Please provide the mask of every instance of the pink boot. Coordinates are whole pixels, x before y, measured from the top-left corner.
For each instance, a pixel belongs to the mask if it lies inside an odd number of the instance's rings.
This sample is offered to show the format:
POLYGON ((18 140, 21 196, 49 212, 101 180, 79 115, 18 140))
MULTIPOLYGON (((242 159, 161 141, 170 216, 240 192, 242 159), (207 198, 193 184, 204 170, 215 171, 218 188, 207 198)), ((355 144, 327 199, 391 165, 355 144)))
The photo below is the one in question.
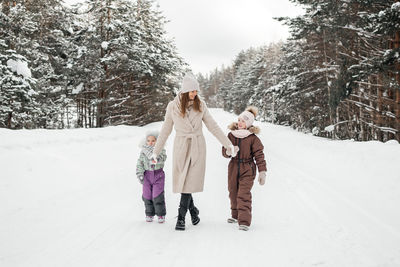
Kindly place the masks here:
POLYGON ((164 223, 165 221, 165 216, 158 216, 158 223, 164 223))

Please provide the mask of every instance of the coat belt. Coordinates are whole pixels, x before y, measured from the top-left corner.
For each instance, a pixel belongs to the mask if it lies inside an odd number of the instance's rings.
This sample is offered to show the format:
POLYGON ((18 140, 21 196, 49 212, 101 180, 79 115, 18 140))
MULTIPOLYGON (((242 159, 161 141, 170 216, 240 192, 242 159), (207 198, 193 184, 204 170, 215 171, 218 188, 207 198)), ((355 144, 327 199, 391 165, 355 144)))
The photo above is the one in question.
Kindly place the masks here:
POLYGON ((197 160, 199 156, 198 146, 198 142, 196 137, 204 135, 201 133, 203 132, 197 133, 178 133, 177 131, 176 136, 177 137, 185 137, 186 141, 187 139, 191 139, 191 148, 190 146, 191 152, 190 156, 192 160, 192 163, 197 161, 197 160))
POLYGON ((244 159, 232 158, 231 159, 231 160, 241 163, 247 163, 254 162, 253 158, 244 159))
POLYGON ((188 133, 178 132, 177 131, 176 136, 183 137, 192 138, 196 136, 200 136, 204 134, 202 132, 200 133, 188 133))

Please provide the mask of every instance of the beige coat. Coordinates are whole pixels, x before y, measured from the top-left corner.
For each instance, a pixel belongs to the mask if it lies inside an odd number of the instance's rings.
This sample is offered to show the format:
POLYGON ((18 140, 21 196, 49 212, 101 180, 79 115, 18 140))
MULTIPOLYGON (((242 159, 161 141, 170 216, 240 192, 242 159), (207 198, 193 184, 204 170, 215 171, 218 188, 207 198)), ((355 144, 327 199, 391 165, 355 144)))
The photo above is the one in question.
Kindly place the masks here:
POLYGON ((223 146, 227 147, 231 145, 231 141, 225 135, 212 117, 205 103, 201 100, 201 113, 192 109, 186 113, 185 117, 182 116, 178 107, 179 103, 179 94, 175 99, 168 104, 163 125, 159 135, 153 152, 158 155, 163 148, 174 126, 176 133, 173 149, 173 193, 188 193, 203 192, 206 162, 206 144, 202 130, 203 122, 211 133, 216 137, 223 146))

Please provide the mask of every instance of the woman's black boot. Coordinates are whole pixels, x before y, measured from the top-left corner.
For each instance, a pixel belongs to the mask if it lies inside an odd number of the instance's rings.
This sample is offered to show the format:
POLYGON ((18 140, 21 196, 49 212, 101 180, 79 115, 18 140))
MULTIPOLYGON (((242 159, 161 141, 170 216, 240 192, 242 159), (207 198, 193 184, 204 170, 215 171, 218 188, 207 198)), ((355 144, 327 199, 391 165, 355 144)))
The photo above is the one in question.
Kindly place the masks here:
POLYGON ((178 217, 176 225, 175 230, 181 230, 181 231, 185 230, 185 218, 178 215, 178 217))
POLYGON ((199 215, 199 211, 194 205, 193 199, 192 197, 190 203, 189 207, 189 211, 191 215, 191 220, 193 225, 197 225, 200 221, 200 219, 198 215, 199 215))
POLYGON ((178 217, 176 225, 175 230, 185 230, 185 218, 188 208, 190 204, 191 198, 191 194, 181 194, 180 207, 179 205, 178 213, 178 217))

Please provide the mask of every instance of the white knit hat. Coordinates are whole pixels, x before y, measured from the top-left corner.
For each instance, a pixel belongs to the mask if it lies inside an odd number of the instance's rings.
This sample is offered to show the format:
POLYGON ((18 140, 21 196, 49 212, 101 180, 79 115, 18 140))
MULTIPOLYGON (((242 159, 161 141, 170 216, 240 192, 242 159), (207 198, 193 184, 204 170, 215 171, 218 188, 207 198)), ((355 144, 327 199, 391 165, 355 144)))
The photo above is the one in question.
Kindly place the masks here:
POLYGON ((146 140, 147 138, 147 137, 152 136, 154 136, 157 140, 159 133, 159 131, 157 130, 150 130, 146 132, 146 140))
POLYGON ((257 116, 258 110, 257 108, 253 106, 250 106, 246 108, 246 110, 239 115, 239 118, 245 121, 246 125, 246 128, 249 128, 254 122, 256 114, 257 116))
POLYGON ((139 147, 143 147, 146 143, 149 136, 153 136, 157 139, 158 139, 159 133, 159 131, 157 130, 148 130, 147 132, 146 130, 145 137, 138 143, 139 147))
POLYGON ((194 75, 190 73, 186 73, 186 74, 183 79, 181 86, 181 93, 185 93, 196 90, 199 91, 199 84, 197 80, 194 75))
POLYGON ((254 120, 254 116, 251 112, 247 111, 242 112, 239 116, 239 118, 240 118, 245 121, 246 125, 246 128, 248 128, 253 124, 254 120))

